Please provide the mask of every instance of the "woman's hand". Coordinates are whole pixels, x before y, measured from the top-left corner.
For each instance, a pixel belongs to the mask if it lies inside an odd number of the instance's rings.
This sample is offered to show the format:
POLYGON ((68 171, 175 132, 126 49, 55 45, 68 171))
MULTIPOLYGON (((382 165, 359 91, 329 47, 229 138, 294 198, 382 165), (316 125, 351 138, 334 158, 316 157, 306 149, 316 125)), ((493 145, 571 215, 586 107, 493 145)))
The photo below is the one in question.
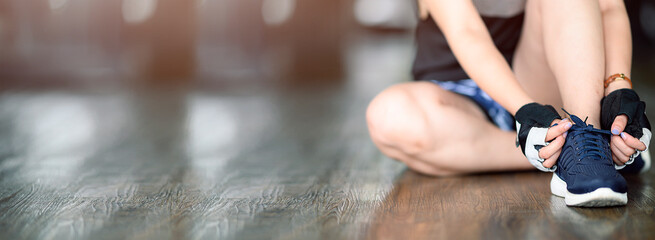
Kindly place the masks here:
POLYGON ((610 130, 613 135, 610 141, 610 147, 612 151, 612 158, 618 169, 626 164, 630 164, 641 152, 646 150, 649 144, 651 137, 650 124, 645 114, 645 103, 639 99, 639 97, 635 91, 631 89, 624 88, 610 92, 601 102, 601 125, 602 129, 610 130))
POLYGON ((523 106, 516 112, 515 117, 517 124, 517 135, 516 144, 521 147, 522 152, 533 166, 542 171, 549 172, 555 171, 555 164, 561 152, 561 150, 566 138, 566 132, 571 128, 572 124, 568 119, 562 120, 556 110, 551 105, 542 105, 538 103, 530 103, 523 106))
POLYGON ((562 148, 566 138, 568 130, 571 128, 572 124, 568 118, 561 120, 558 119, 553 121, 546 135, 546 142, 550 142, 547 146, 543 147, 539 150, 539 157, 546 160, 541 164, 547 168, 552 168, 556 163, 561 153, 562 148))
POLYGON ((623 114, 616 117, 612 125, 611 129, 612 135, 610 143, 610 147, 612 151, 612 159, 616 165, 621 166, 628 162, 633 154, 637 153, 637 150, 641 151, 645 151, 647 146, 642 142, 628 133, 624 131, 628 121, 627 115, 623 114))

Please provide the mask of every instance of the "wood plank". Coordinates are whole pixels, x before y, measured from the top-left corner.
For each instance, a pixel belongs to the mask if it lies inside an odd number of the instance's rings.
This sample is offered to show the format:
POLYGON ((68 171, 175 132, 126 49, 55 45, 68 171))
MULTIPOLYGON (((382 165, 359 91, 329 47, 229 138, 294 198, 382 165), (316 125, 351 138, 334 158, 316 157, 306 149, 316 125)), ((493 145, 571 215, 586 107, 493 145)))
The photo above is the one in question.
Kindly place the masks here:
POLYGON ((3 145, 0 164, 0 222, 2 239, 29 238, 57 239, 61 238, 196 239, 207 238, 250 239, 273 238, 280 239, 335 238, 376 239, 491 238, 573 238, 592 239, 615 238, 646 239, 653 238, 655 195, 652 186, 653 174, 629 177, 629 202, 626 207, 593 209, 567 208, 561 198, 550 195, 548 186, 550 175, 536 172, 489 174, 443 178, 424 176, 408 170, 401 164, 383 156, 376 150, 368 138, 361 111, 365 107, 366 101, 356 101, 339 91, 328 90, 311 93, 294 93, 283 96, 262 93, 254 96, 196 93, 105 94, 66 92, 47 94, 29 92, 4 94, 0 102, 0 113, 3 145), (226 132, 226 125, 235 129, 226 132))

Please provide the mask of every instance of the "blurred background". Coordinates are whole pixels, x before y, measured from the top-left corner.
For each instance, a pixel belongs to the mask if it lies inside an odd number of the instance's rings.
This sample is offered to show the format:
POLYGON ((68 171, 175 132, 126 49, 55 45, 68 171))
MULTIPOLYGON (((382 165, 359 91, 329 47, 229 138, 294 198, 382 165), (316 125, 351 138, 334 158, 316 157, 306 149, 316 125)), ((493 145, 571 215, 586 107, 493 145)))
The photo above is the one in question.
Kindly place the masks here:
MULTIPOLYGON (((236 87, 248 85, 307 86, 328 82, 332 85, 349 81, 349 75, 361 71, 355 65, 380 59, 373 55, 363 56, 353 51, 367 51, 362 43, 367 42, 373 45, 393 39, 397 42, 409 35, 414 20, 411 2, 392 0, 336 0, 332 1, 310 0, 263 0, 247 1, 225 0, 186 0, 182 1, 152 0, 1 0, 0 5, 0 76, 2 89, 58 87, 75 87, 94 88, 147 86, 236 87), (366 32, 363 26, 384 29, 383 33, 366 32)), ((411 48, 411 41, 403 41, 401 46, 397 43, 395 48, 402 48, 403 54, 389 54, 383 58, 399 63, 398 74, 405 77, 412 57, 406 49, 411 48)), ((377 71, 369 68, 364 71, 377 71)))
MULTIPOLYGON (((109 87, 162 86, 218 87, 269 86, 287 87, 294 86, 317 86, 328 82, 332 86, 354 81, 384 81, 373 78, 381 69, 380 61, 393 62, 393 80, 398 81, 408 80, 409 68, 413 55, 412 29, 415 22, 415 2, 408 0, 257 0, 248 1, 226 0, 187 0, 181 1, 149 0, 0 0, 0 89, 63 87, 105 88, 109 87)), ((635 45, 635 67, 640 69, 634 78, 638 82, 650 80, 650 75, 638 75, 653 66, 653 45, 655 41, 655 2, 651 0, 627 0, 633 28, 635 45)))

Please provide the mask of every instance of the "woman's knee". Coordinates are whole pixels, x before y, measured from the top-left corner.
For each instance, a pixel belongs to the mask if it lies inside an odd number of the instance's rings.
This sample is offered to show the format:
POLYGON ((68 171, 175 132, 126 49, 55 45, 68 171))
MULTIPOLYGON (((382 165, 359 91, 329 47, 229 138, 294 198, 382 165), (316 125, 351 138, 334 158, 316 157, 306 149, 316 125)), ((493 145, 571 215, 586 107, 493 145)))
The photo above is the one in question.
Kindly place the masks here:
POLYGON ((430 128, 427 122, 425 111, 418 102, 421 96, 415 96, 416 92, 410 89, 416 85, 399 84, 391 87, 378 94, 370 103, 367 110, 367 123, 372 140, 381 148, 386 147, 392 147, 400 150, 405 154, 413 155, 422 153, 428 150, 434 145, 430 136, 430 128))
POLYGON ((465 173, 451 170, 447 168, 447 164, 444 164, 446 160, 436 159, 431 159, 434 161, 426 162, 416 159, 409 160, 398 160, 406 164, 408 168, 412 170, 420 173, 426 175, 441 177, 446 176, 451 176, 461 174, 465 173))
POLYGON ((418 172, 429 175, 440 176, 451 175, 461 173, 451 169, 452 163, 450 155, 452 151, 451 140, 441 141, 445 136, 453 133, 451 125, 445 123, 456 121, 457 117, 483 117, 482 113, 474 113, 477 107, 471 103, 458 102, 458 96, 441 89, 429 82, 401 84, 390 87, 379 94, 371 101, 367 111, 367 122, 370 134, 373 141, 385 155, 404 163, 410 168, 418 172), (468 114, 452 114, 458 112, 454 109, 459 109, 468 114), (473 108, 468 113, 466 108, 473 108))

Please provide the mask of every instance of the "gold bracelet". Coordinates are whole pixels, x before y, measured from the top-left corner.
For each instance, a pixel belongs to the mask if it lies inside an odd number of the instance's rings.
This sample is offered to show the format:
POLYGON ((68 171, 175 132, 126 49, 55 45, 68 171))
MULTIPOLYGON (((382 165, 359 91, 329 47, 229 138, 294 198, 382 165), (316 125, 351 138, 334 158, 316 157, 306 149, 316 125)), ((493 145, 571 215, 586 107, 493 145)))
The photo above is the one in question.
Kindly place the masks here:
POLYGON ((604 88, 607 88, 609 85, 611 83, 618 79, 626 80, 630 84, 630 88, 632 88, 632 83, 630 79, 625 74, 621 73, 617 73, 610 76, 604 81, 604 88))

